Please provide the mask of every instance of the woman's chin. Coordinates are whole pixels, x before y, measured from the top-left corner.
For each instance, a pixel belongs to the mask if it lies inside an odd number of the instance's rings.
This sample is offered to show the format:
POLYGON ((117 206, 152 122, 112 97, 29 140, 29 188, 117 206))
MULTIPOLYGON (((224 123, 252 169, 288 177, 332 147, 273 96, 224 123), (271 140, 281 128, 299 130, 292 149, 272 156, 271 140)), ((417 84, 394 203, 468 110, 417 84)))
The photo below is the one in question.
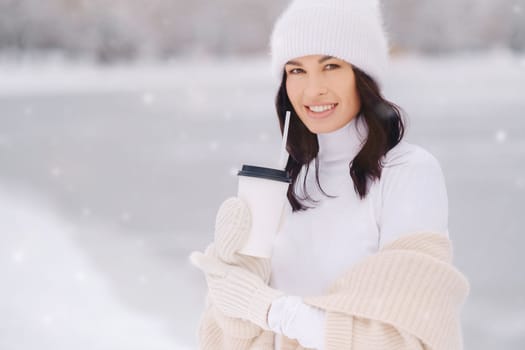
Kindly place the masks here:
POLYGON ((317 134, 328 133, 334 131, 338 129, 337 125, 332 123, 310 123, 306 124, 306 126, 311 133, 317 134))

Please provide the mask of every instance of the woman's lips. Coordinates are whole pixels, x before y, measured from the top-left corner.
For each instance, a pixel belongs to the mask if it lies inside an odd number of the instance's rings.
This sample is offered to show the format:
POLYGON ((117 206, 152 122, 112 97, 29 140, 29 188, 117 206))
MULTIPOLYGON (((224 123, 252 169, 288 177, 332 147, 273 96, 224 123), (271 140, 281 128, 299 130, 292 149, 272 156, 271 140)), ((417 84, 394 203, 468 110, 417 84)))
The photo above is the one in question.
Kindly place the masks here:
POLYGON ((335 103, 333 108, 330 109, 322 112, 315 112, 311 110, 310 109, 308 106, 305 106, 306 112, 309 117, 313 119, 322 119, 327 117, 333 113, 339 104, 335 103))

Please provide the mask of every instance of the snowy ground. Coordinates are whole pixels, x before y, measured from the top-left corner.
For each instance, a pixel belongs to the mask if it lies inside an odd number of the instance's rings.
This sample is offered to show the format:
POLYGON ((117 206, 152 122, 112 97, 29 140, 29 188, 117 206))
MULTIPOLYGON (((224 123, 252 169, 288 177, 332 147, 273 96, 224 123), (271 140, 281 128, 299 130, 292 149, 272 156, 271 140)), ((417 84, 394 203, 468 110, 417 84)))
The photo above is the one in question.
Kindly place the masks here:
MULTIPOLYGON (((202 306, 205 285, 200 273, 191 267, 186 258, 191 250, 203 248, 211 238, 215 212, 222 200, 236 192, 235 170, 244 162, 272 163, 278 158, 279 136, 273 106, 273 87, 264 59, 212 61, 176 61, 167 65, 142 64, 131 67, 100 68, 80 64, 48 63, 44 64, 0 62, 0 349, 12 350, 25 349, 195 349, 195 329, 202 306)), ((430 58, 406 57, 395 61, 385 95, 405 108, 409 118, 407 140, 422 145, 438 157, 446 175, 450 206, 450 233, 455 245, 455 263, 470 278, 472 291, 463 313, 466 349, 524 349, 525 345, 525 275, 523 268, 525 182, 525 58, 495 53, 478 56, 430 58)))

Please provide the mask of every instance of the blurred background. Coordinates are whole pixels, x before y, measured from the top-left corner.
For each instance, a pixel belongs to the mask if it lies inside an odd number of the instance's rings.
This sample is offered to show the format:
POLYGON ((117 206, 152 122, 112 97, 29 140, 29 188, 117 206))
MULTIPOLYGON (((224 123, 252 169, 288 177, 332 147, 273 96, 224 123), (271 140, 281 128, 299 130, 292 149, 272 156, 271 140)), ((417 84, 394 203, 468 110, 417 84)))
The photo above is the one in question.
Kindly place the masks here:
MULTIPOLYGON (((224 199, 236 194, 236 171, 244 162, 276 163, 281 139, 273 104, 275 89, 270 78, 268 40, 274 21, 287 4, 285 0, 193 0, 0 0, 0 349, 196 349, 196 328, 203 306, 205 283, 201 273, 190 266, 187 257, 192 250, 202 249, 211 241, 216 210, 224 199)), ((403 107, 408 120, 406 140, 423 146, 439 159, 446 177, 449 200, 449 232, 454 245, 455 264, 471 281, 471 293, 462 313, 466 349, 491 349, 520 350, 525 348, 525 276, 523 251, 525 232, 525 0, 384 0, 385 21, 391 38, 393 60, 384 91, 385 96, 403 107)))

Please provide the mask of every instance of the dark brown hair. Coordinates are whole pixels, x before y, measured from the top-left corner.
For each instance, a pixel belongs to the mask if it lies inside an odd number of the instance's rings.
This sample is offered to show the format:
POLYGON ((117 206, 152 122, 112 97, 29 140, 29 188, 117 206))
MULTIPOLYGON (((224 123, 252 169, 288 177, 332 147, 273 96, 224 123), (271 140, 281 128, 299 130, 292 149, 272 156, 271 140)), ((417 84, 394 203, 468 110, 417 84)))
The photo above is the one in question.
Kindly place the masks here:
MULTIPOLYGON (((361 108, 356 117, 365 119, 369 131, 367 139, 361 150, 349 164, 349 174, 353 182, 355 190, 362 200, 368 193, 368 182, 380 179, 382 170, 381 158, 403 138, 405 129, 400 107, 384 98, 377 83, 368 75, 356 67, 353 67, 356 82, 356 86, 361 102, 361 108)), ((286 170, 293 180, 288 189, 287 196, 294 212, 298 210, 305 210, 310 209, 299 200, 306 200, 312 202, 318 202, 309 196, 306 190, 306 176, 304 177, 303 186, 304 198, 299 198, 294 191, 295 184, 302 167, 306 166, 306 174, 308 174, 310 162, 315 159, 315 168, 316 184, 323 194, 329 197, 333 197, 323 191, 319 182, 319 162, 317 156, 319 149, 317 135, 308 130, 296 113, 288 97, 286 90, 286 81, 287 75, 285 71, 275 101, 281 132, 283 133, 286 110, 291 112, 288 138, 287 143, 287 150, 290 155, 286 166, 286 170)))

